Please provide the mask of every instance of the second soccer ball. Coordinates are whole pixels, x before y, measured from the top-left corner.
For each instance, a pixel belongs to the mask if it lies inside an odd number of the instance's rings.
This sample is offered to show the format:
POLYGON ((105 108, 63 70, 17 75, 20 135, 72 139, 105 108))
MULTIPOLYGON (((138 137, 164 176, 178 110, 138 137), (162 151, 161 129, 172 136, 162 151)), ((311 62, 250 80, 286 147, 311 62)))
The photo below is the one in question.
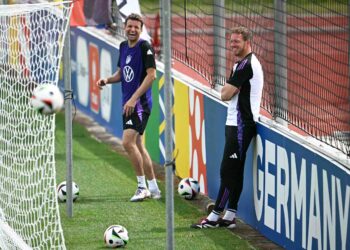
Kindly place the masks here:
POLYGON ((190 177, 186 177, 188 178, 184 178, 179 182, 178 187, 178 192, 180 196, 188 200, 194 199, 200 191, 199 182, 190 177))
MULTIPOLYGON (((67 196, 67 192, 66 181, 64 181, 60 183, 57 188, 57 192, 58 200, 62 202, 66 202, 67 196)), ((74 182, 72 182, 72 194, 73 202, 74 200, 75 202, 79 195, 79 186, 74 182)))
POLYGON ((106 246, 110 248, 114 248, 123 247, 128 243, 129 239, 128 232, 126 228, 120 225, 111 225, 105 230, 104 237, 104 241, 106 246))

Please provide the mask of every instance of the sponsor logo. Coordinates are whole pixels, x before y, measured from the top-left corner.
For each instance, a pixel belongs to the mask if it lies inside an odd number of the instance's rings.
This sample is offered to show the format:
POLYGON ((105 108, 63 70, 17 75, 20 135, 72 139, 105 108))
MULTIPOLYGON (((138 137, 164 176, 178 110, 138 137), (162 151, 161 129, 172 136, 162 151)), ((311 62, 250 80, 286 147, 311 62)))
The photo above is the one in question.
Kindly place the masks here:
MULTIPOLYGON (((103 91, 100 92, 101 102, 101 115, 104 120, 108 122, 110 122, 112 106, 112 87, 113 86, 109 85, 104 87, 103 91)), ((101 78, 103 77, 110 76, 112 73, 112 58, 111 53, 107 50, 103 48, 102 48, 101 52, 100 61, 100 70, 101 78)))
POLYGON ((90 92, 90 108, 95 114, 99 113, 100 107, 100 89, 96 86, 96 82, 100 77, 100 67, 99 56, 100 58, 98 46, 96 44, 90 43, 89 46, 89 72, 90 92))
POLYGON ((128 120, 126 123, 126 125, 133 125, 132 120, 128 120))
POLYGON ((237 159, 238 158, 236 153, 234 153, 228 157, 231 159, 237 159))
POLYGON ((147 51, 147 55, 152 55, 153 54, 151 50, 150 49, 147 51))
POLYGON ((88 105, 89 99, 89 84, 87 84, 89 81, 89 70, 88 61, 89 63, 88 54, 88 48, 87 43, 85 39, 79 36, 77 38, 76 60, 76 64, 77 72, 76 76, 78 100, 81 105, 85 107, 89 106, 88 105))
POLYGON ((134 73, 133 69, 129 66, 125 66, 123 69, 123 75, 126 82, 130 82, 132 81, 134 77, 134 73))

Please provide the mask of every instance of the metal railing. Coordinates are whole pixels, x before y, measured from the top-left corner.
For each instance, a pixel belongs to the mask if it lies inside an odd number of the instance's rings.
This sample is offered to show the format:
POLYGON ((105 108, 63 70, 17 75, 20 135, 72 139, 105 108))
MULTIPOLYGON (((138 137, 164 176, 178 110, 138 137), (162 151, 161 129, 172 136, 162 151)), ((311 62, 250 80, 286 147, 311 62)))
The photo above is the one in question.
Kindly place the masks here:
MULTIPOLYGON (((172 1, 172 57, 196 71, 214 87, 224 84, 234 62, 234 57, 227 43, 231 27, 243 25, 253 30, 253 49, 263 66, 265 78, 262 106, 273 119, 307 134, 350 155, 350 84, 349 80, 350 68, 349 15, 349 1, 301 0, 288 1, 260 0, 245 1, 235 0, 230 1, 218 0, 203 1, 197 0, 184 0, 180 1, 172 1)), ((161 6, 148 4, 149 1, 140 1, 142 12, 146 20, 146 25, 151 35, 155 32, 155 22, 161 6)))

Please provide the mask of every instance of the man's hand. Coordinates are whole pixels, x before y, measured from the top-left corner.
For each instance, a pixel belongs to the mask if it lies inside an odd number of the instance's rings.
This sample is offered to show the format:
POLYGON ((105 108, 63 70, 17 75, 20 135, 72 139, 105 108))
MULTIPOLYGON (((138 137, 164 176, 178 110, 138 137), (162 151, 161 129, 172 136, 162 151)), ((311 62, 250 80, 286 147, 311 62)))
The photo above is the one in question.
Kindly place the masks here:
POLYGON ((101 90, 104 85, 105 87, 108 81, 106 80, 108 79, 101 79, 103 78, 99 79, 96 83, 97 87, 98 86, 101 90))
POLYGON ((123 112, 127 117, 129 116, 134 112, 136 104, 136 100, 133 100, 133 98, 130 98, 125 104, 123 108, 123 112))

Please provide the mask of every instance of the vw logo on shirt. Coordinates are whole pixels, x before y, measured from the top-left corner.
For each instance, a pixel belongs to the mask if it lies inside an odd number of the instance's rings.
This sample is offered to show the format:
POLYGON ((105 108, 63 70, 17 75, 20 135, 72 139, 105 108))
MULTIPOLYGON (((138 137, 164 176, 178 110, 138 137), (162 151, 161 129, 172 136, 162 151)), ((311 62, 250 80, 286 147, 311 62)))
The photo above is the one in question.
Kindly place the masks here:
POLYGON ((126 82, 130 82, 132 81, 134 77, 134 73, 133 69, 129 66, 125 66, 123 69, 123 75, 126 82))

